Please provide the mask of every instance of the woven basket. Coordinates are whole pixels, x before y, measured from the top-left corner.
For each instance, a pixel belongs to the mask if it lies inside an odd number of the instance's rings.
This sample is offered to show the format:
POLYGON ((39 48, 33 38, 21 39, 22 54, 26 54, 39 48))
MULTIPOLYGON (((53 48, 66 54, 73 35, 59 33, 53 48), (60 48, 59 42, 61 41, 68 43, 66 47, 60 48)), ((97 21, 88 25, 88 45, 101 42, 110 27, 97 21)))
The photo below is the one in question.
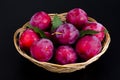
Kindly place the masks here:
MULTIPOLYGON (((29 55, 25 52, 20 49, 18 42, 19 37, 21 33, 25 30, 27 25, 28 25, 29 22, 27 22, 27 23, 22 26, 22 27, 17 30, 16 31, 14 34, 14 43, 15 47, 19 53, 21 55, 38 66, 41 67, 42 67, 47 70, 52 72, 61 73, 68 73, 73 72, 77 70, 80 70, 84 68, 88 65, 99 59, 105 52, 109 46, 110 40, 111 40, 110 37, 109 33, 107 31, 104 42, 102 43, 103 47, 100 53, 94 57, 84 62, 76 63, 62 65, 46 62, 42 62, 38 61, 29 55)), ((67 20, 66 19, 66 13, 61 13, 63 14, 57 14, 58 15, 61 19, 63 21, 67 20)), ((97 21, 93 19, 94 18, 89 17, 89 21, 93 22, 97 21)), ((50 14, 49 14, 52 20, 54 16, 55 15, 57 15, 55 14, 50 14)))

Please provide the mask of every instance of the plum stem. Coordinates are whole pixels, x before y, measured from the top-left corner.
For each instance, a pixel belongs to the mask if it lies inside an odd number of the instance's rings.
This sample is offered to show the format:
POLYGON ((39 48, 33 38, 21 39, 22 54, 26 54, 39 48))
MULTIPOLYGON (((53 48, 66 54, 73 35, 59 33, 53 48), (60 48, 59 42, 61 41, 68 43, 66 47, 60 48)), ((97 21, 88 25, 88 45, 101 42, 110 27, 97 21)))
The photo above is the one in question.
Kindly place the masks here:
POLYGON ((60 32, 55 32, 50 35, 61 34, 63 33, 60 32))

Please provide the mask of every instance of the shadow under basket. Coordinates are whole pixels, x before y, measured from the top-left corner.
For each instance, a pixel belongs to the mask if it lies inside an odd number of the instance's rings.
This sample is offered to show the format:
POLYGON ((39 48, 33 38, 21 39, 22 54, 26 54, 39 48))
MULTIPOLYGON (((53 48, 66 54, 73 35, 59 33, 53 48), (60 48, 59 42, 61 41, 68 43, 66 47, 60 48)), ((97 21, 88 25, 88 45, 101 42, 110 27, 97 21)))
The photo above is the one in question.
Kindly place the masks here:
MULTIPOLYGON (((110 42, 111 41, 110 36, 108 32, 106 32, 106 35, 104 40, 102 44, 102 48, 101 52, 97 55, 88 60, 84 62, 76 63, 61 65, 48 62, 41 62, 35 59, 29 55, 24 51, 20 49, 18 42, 19 37, 24 30, 25 30, 27 25, 28 25, 29 22, 27 22, 27 23, 22 26, 22 27, 17 30, 16 31, 14 34, 14 43, 15 47, 19 53, 21 55, 33 63, 40 67, 42 67, 47 70, 52 72, 61 73, 68 73, 73 72, 77 70, 80 70, 84 68, 88 65, 99 59, 106 51, 109 46, 110 42)), ((67 20, 65 19, 66 13, 60 13, 62 14, 57 14, 58 15, 62 21, 63 21, 67 20)), ((94 18, 88 17, 89 21, 93 22, 97 21, 93 19, 94 18)), ((52 20, 54 16, 55 15, 57 15, 55 14, 50 14, 49 14, 52 20)))

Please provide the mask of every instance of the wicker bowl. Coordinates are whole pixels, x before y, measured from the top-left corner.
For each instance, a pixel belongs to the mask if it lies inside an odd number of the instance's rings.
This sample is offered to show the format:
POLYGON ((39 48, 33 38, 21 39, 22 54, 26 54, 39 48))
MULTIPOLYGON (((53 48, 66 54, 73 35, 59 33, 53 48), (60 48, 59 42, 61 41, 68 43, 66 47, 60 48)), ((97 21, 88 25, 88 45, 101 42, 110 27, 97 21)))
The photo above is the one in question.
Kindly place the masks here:
MULTIPOLYGON (((109 33, 107 31, 104 42, 102 44, 103 47, 100 53, 92 58, 84 62, 76 63, 61 65, 48 62, 42 62, 38 61, 32 57, 22 50, 20 48, 18 42, 19 37, 21 33, 25 30, 27 25, 28 25, 29 22, 28 22, 26 23, 22 26, 22 27, 17 30, 16 31, 14 34, 14 44, 16 49, 19 53, 21 55, 33 63, 40 67, 42 67, 47 70, 52 72, 61 73, 68 73, 73 72, 77 70, 80 70, 84 68, 88 65, 99 59, 105 52, 109 46, 110 40, 111 40, 110 37, 109 33)), ((63 21, 67 20, 66 19, 66 13, 60 13, 62 14, 57 14, 58 15, 61 19, 63 21)), ((89 21, 93 22, 97 21, 93 19, 94 18, 89 17, 89 21)), ((55 15, 57 15, 55 14, 50 14, 49 14, 52 20, 54 16, 55 15)))

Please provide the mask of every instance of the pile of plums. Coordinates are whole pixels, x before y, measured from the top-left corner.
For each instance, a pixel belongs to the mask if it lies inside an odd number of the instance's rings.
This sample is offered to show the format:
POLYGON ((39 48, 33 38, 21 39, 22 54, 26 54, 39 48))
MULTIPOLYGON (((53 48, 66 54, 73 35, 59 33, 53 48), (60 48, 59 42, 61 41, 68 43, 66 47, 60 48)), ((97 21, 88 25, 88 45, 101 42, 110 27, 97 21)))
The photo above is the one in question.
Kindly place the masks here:
POLYGON ((64 64, 69 64, 79 62, 79 60, 81 60, 85 61, 99 54, 102 48, 102 41, 104 40, 105 36, 105 27, 101 24, 97 22, 92 22, 88 20, 88 16, 87 13, 83 10, 79 8, 75 8, 67 12, 66 16, 66 20, 60 22, 60 19, 57 15, 57 17, 56 21, 53 21, 53 19, 51 19, 50 15, 43 11, 38 12, 33 15, 30 20, 28 26, 31 26, 27 28, 26 29, 26 30, 22 32, 22 33, 19 38, 19 45, 21 49, 26 51, 29 52, 32 57, 37 60, 43 62, 48 62, 52 59, 55 63, 63 65, 64 64), (84 37, 80 35, 84 33, 84 37), (57 25, 55 26, 53 28, 53 25, 57 25), (54 23, 55 22, 57 23, 54 23))

